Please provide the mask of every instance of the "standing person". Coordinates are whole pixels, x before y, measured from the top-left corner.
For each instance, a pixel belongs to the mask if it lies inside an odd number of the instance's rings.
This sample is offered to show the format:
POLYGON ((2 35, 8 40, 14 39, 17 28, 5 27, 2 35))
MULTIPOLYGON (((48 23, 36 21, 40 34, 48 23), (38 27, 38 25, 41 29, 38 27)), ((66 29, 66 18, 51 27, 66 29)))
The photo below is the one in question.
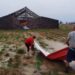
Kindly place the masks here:
POLYGON ((27 49, 28 54, 31 49, 34 55, 35 52, 34 49, 34 41, 36 38, 36 36, 31 36, 33 37, 30 37, 26 39, 24 40, 26 41, 24 41, 27 48, 27 49))
POLYGON ((67 42, 66 42, 69 47, 69 48, 66 59, 64 62, 65 62, 66 68, 65 72, 69 72, 69 63, 73 61, 74 59, 75 61, 75 26, 74 26, 72 31, 70 32, 69 32, 67 40, 67 42))

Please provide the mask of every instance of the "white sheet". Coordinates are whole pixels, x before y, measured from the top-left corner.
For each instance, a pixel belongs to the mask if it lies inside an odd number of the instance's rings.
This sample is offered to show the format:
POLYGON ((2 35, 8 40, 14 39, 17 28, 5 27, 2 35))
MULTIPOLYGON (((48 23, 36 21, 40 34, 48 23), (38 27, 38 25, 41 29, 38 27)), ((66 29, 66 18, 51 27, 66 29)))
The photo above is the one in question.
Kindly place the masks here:
POLYGON ((35 48, 40 51, 46 56, 48 56, 48 55, 57 51, 65 48, 68 47, 68 46, 62 43, 55 41, 46 41, 49 42, 49 48, 50 46, 54 49, 49 49, 51 48, 47 49, 47 50, 40 46, 39 42, 35 40, 34 43, 35 48))
POLYGON ((34 41, 34 47, 38 50, 42 52, 45 56, 48 56, 49 55, 49 51, 48 53, 44 48, 41 47, 37 41, 34 41))

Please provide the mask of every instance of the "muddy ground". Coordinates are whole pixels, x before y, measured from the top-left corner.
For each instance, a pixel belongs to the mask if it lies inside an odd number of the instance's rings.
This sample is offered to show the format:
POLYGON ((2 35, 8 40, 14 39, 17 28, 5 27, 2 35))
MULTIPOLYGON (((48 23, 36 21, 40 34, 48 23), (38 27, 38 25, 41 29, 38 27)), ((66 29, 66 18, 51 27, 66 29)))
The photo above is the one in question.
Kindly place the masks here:
MULTIPOLYGON (((41 32, 40 34, 39 32, 31 32, 31 31, 28 31, 28 32, 23 32, 24 33, 24 35, 21 35, 22 34, 22 32, 17 32, 16 34, 15 32, 4 32, 4 33, 0 33, 2 35, 0 38, 2 38, 0 39, 0 45, 1 47, 0 47, 0 75, 75 75, 75 71, 71 69, 70 73, 67 74, 67 73, 64 72, 65 66, 64 63, 62 61, 54 61, 54 60, 50 60, 50 59, 48 59, 45 57, 39 52, 35 49, 36 52, 35 53, 35 55, 32 55, 30 54, 29 56, 28 53, 27 54, 26 48, 22 40, 24 39, 20 37, 23 37, 26 38, 32 35, 36 35, 37 36, 37 39, 40 42, 41 46, 43 46, 45 48, 45 46, 49 46, 47 44, 45 44, 45 42, 43 44, 42 39, 46 39, 49 40, 53 38, 54 40, 57 40, 58 39, 62 41, 64 40, 64 38, 61 39, 61 37, 60 37, 60 39, 59 39, 59 36, 61 36, 62 34, 59 34, 60 33, 56 34, 57 33, 51 32, 52 34, 55 34, 55 35, 52 35, 50 36, 50 32, 49 33, 48 32, 46 33, 46 32, 41 32), (7 33, 7 36, 6 36, 6 33, 7 33), (55 37, 55 35, 58 35, 55 37), (16 39, 15 39, 15 36, 16 36, 16 39), (53 36, 54 36, 55 38, 53 38, 53 36), (9 39, 11 39, 10 41, 9 39), (16 36, 16 35, 18 35, 16 36), (8 37, 8 36, 10 36, 8 37), (57 37, 57 39, 56 38, 57 37), (1 39, 3 39, 1 40, 1 39), (1 50, 3 50, 1 51, 1 50), (14 36, 14 37, 13 36, 14 36), (17 37, 18 36, 18 37, 17 37), (52 38, 51 37, 52 37, 52 38), (16 39, 17 39, 17 40, 16 39)), ((62 33, 64 34, 63 32, 62 33)), ((58 31, 58 30, 57 30, 58 31)), ((64 37, 64 36, 63 36, 64 37)), ((31 53, 31 52, 30 53, 31 53)))

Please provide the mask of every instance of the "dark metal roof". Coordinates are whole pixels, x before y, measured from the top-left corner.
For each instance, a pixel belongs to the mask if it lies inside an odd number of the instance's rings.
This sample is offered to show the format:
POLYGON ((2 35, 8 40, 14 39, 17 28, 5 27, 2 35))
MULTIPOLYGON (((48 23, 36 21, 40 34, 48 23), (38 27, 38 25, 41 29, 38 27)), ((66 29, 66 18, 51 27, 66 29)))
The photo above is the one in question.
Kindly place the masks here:
MULTIPOLYGON (((35 18, 39 17, 39 15, 38 15, 26 7, 25 7, 21 9, 12 13, 2 17, 0 17, 1 18, 9 16, 13 16, 12 15, 16 17, 17 17, 22 14, 24 14, 22 13, 28 14, 34 17, 35 18)), ((26 17, 27 17, 27 16, 26 15, 26 17)))

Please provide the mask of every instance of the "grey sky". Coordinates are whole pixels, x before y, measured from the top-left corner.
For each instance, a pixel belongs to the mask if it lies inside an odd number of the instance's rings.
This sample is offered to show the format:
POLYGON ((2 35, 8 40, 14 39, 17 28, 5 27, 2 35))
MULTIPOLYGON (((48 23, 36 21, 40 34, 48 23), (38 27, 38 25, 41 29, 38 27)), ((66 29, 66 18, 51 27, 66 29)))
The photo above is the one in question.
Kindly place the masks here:
POLYGON ((75 0, 0 0, 0 17, 3 16, 7 15, 8 14, 18 10, 26 6, 37 14, 41 16, 43 16, 56 19, 60 20, 64 22, 75 21, 75 9, 74 11, 75 7, 75 0))

